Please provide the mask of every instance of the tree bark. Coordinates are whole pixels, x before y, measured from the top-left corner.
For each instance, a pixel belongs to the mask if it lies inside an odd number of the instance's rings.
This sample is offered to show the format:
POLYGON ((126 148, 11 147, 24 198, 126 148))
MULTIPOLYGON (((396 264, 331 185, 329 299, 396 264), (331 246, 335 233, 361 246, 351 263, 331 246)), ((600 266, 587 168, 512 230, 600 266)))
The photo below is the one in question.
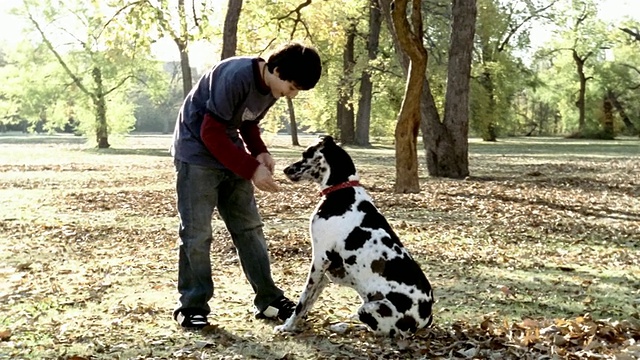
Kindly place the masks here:
POLYGON ((354 143, 355 135, 355 125, 354 123, 355 117, 352 100, 353 98, 353 84, 351 79, 355 62, 355 37, 356 33, 355 24, 351 24, 347 30, 346 35, 347 39, 344 47, 343 56, 343 75, 339 85, 338 94, 339 92, 337 107, 337 121, 339 132, 339 136, 340 142, 344 145, 354 143))
POLYGON ((293 101, 289 97, 285 97, 287 102, 290 121, 290 128, 292 144, 294 146, 300 146, 297 130, 297 124, 295 114, 293 101))
POLYGON ((96 139, 99 149, 105 149, 110 147, 108 140, 108 127, 106 115, 106 105, 104 89, 101 70, 96 67, 91 70, 95 85, 95 89, 93 99, 96 111, 96 139))
POLYGON ((483 123, 486 123, 486 127, 482 130, 482 134, 481 134, 483 141, 493 142, 497 141, 497 133, 495 120, 494 120, 496 111, 495 88, 493 81, 492 74, 489 69, 485 69, 485 71, 480 81, 481 85, 487 94, 489 101, 487 105, 489 109, 488 114, 485 115, 489 117, 488 119, 482 119, 483 123))
POLYGON ((470 79, 473 42, 477 12, 476 0, 453 0, 452 11, 453 16, 452 29, 449 53, 447 87, 446 92, 444 118, 442 124, 433 117, 429 117, 429 128, 427 134, 427 165, 430 175, 452 178, 464 178, 469 175, 468 162, 468 136, 470 79))
POLYGON ((572 54, 574 61, 576 65, 576 70, 578 74, 579 78, 579 87, 578 98, 575 104, 578 109, 579 113, 578 124, 578 131, 581 135, 583 133, 586 127, 586 116, 585 103, 587 78, 584 71, 584 65, 591 53, 587 54, 584 58, 580 57, 575 49, 572 49, 572 54))
POLYGON ((614 131, 614 124, 613 105, 610 98, 606 94, 603 98, 603 127, 604 135, 606 139, 614 139, 615 136, 614 131))
POLYGON ((609 89, 607 92, 607 96, 608 96, 611 102, 617 111, 629 133, 633 136, 640 134, 638 130, 628 116, 622 104, 612 90, 609 89))
MULTIPOLYGON (((356 124, 355 143, 360 146, 370 146, 369 136, 371 116, 371 109, 373 85, 371 79, 370 67, 368 66, 361 73, 360 96, 356 120, 356 124)), ((379 45, 379 39, 381 23, 381 15, 377 0, 369 0, 369 31, 367 43, 368 60, 372 61, 376 59, 379 45)))
POLYGON ((221 59, 224 59, 235 55, 237 46, 237 28, 243 3, 243 0, 228 0, 228 6, 224 24, 223 39, 221 59))
POLYGON ((186 14, 184 0, 178 0, 178 10, 180 25, 180 32, 179 36, 174 37, 174 41, 179 49, 182 74, 183 88, 183 96, 186 97, 193 86, 193 82, 189 56, 187 49, 188 45, 188 36, 189 36, 186 19, 186 14))
POLYGON ((418 170, 417 147, 417 138, 421 120, 420 107, 420 101, 425 77, 428 54, 422 43, 423 28, 421 10, 421 0, 412 0, 411 12, 407 15, 407 0, 396 0, 391 11, 391 16, 400 47, 408 56, 410 60, 408 79, 395 131, 396 167, 396 181, 394 187, 395 193, 415 193, 420 192, 418 170))

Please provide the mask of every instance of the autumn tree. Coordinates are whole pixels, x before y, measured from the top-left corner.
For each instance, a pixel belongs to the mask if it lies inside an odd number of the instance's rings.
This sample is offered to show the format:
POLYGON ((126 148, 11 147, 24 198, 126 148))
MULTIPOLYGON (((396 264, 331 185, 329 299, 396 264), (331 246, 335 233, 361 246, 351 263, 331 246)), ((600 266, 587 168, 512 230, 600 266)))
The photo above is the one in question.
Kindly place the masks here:
MULTIPOLYGON (((144 73, 145 56, 149 53, 149 43, 145 37, 136 32, 128 32, 117 15, 107 16, 103 7, 96 3, 43 0, 24 0, 18 13, 28 20, 34 31, 54 57, 74 89, 82 95, 78 98, 68 98, 69 104, 75 106, 76 111, 81 110, 84 99, 88 100, 86 106, 90 109, 95 119, 93 130, 99 148, 110 148, 108 138, 113 121, 109 121, 108 99, 114 99, 122 95, 126 85, 144 73)), ((133 124, 131 112, 129 118, 133 124)))
POLYGON ((395 193, 412 193, 419 192, 417 149, 417 139, 420 123, 420 99, 423 89, 428 54, 422 43, 423 23, 422 25, 421 0, 412 0, 410 10, 408 6, 408 0, 394 1, 394 5, 390 10, 394 28, 400 48, 409 57, 408 76, 404 95, 395 130, 396 174, 395 193))
POLYGON ((478 14, 475 46, 477 54, 477 63, 474 69, 474 77, 480 86, 479 91, 474 94, 474 105, 476 109, 472 123, 484 141, 496 141, 501 120, 506 118, 513 95, 518 91, 518 74, 524 72, 519 62, 512 54, 514 48, 522 49, 528 45, 529 39, 529 24, 543 16, 555 4, 556 0, 548 1, 523 0, 504 2, 497 0, 480 0, 481 5, 478 14))
POLYGON ((346 40, 343 48, 342 65, 342 71, 337 89, 338 95, 336 120, 339 133, 340 142, 344 145, 353 144, 355 140, 355 115, 353 99, 354 93, 354 83, 352 79, 355 65, 355 49, 356 27, 354 20, 351 20, 345 27, 346 40))
POLYGON ((357 110, 355 129, 355 144, 362 146, 369 146, 372 100, 373 85, 371 73, 373 69, 370 63, 376 60, 379 47, 379 39, 380 35, 382 18, 379 5, 377 0, 370 0, 367 4, 369 17, 368 22, 368 29, 366 45, 367 57, 367 64, 363 69, 360 77, 359 98, 357 110))
POLYGON ((237 28, 242 8, 243 0, 229 0, 224 24, 222 49, 221 60, 235 55, 237 46, 237 28))
MULTIPOLYGON (((477 9, 475 0, 453 0, 452 5, 452 27, 448 56, 448 63, 444 118, 441 120, 429 80, 422 72, 420 90, 417 94, 419 98, 412 98, 411 107, 411 121, 417 121, 417 125, 411 122, 412 126, 420 126, 423 136, 429 175, 442 177, 463 178, 469 175, 468 163, 469 84, 474 33, 477 9), (420 107, 417 117, 414 112, 416 105, 420 107)), ((397 177, 413 177, 412 183, 417 183, 417 156, 408 161, 414 161, 415 170, 409 171, 405 168, 397 169, 397 177)), ((401 33, 396 24, 397 12, 393 20, 392 35, 399 45, 398 48, 405 48, 402 44, 401 33)), ((411 76, 411 56, 406 57, 399 53, 399 61, 411 76)), ((379 0, 383 12, 391 9, 389 0, 379 0)), ((420 7, 415 4, 412 8, 411 17, 417 20, 420 7)), ((418 51, 424 55, 425 67, 428 54, 422 45, 422 39, 416 42, 423 49, 418 51)), ((396 136, 396 148, 408 145, 397 145, 403 139, 396 136)), ((411 134, 417 135, 417 127, 411 127, 411 134)), ((407 90, 411 85, 415 90, 418 85, 407 83, 407 90)), ((401 157, 397 151, 396 158, 397 163, 401 157)), ((395 11, 399 10, 396 2, 395 11)), ((405 96, 403 108, 407 100, 405 96)))

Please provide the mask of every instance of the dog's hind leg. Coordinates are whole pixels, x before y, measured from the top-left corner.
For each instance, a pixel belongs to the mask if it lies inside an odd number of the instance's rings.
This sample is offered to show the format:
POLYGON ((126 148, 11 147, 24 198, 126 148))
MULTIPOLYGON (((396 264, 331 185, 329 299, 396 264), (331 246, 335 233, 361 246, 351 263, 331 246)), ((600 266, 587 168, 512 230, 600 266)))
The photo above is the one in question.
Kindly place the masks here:
POLYGON ((329 282, 329 280, 326 275, 326 272, 330 264, 329 260, 325 257, 318 259, 314 259, 309 272, 305 286, 298 303, 292 316, 287 319, 283 325, 277 326, 273 330, 277 332, 292 332, 296 330, 296 325, 307 313, 311 308, 323 290, 329 282))

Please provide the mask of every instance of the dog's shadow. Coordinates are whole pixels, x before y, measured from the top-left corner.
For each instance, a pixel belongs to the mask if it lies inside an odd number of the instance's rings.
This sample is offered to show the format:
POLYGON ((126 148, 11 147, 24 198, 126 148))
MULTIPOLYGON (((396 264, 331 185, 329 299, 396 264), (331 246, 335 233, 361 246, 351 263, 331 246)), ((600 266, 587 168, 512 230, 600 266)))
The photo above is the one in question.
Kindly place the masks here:
POLYGON ((275 359, 296 359, 300 354, 296 351, 286 350, 292 346, 286 344, 299 343, 301 348, 312 349, 321 358, 335 356, 339 354, 338 358, 361 359, 371 358, 372 353, 388 352, 398 354, 398 351, 403 352, 392 338, 375 336, 363 326, 355 326, 351 323, 344 332, 332 332, 325 326, 318 324, 305 323, 297 333, 276 334, 271 340, 260 340, 256 338, 235 334, 216 324, 203 328, 200 332, 205 340, 201 343, 197 344, 201 351, 215 353, 219 355, 225 353, 246 358, 275 359))

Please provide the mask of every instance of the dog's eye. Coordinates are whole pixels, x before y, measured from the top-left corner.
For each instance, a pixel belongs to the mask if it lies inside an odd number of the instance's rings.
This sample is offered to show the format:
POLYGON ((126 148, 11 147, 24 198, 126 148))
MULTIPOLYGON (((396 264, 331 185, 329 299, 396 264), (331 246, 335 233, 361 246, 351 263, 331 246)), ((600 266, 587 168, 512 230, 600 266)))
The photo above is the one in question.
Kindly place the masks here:
POLYGON ((311 149, 309 149, 304 152, 303 153, 303 158, 313 158, 315 152, 311 149))

